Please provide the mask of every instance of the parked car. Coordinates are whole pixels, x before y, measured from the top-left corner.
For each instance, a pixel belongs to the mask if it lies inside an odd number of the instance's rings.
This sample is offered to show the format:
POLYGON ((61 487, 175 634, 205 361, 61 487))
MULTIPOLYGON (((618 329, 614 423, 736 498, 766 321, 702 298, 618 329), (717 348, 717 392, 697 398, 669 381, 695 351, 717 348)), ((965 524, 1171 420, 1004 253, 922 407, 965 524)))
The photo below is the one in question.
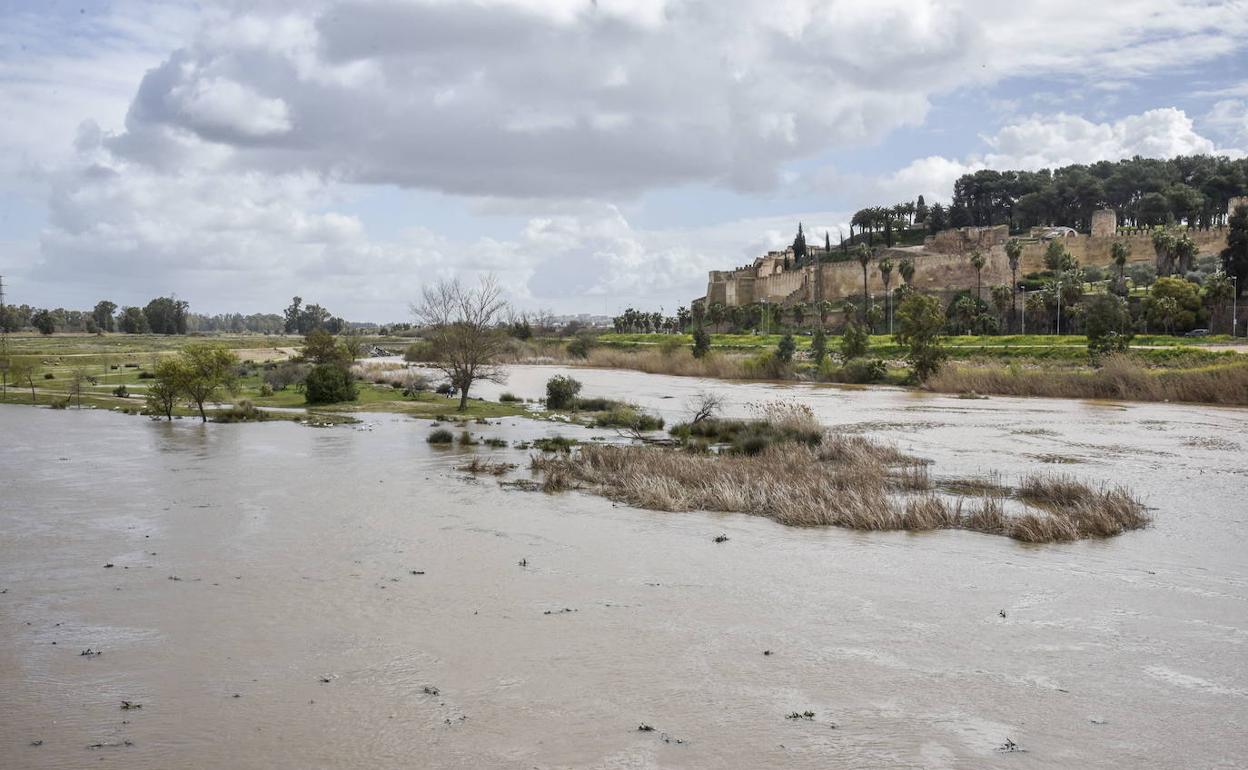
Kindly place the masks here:
POLYGON ((1210 336, 1210 329, 1198 328, 1188 332, 1183 336, 1191 338, 1210 336))

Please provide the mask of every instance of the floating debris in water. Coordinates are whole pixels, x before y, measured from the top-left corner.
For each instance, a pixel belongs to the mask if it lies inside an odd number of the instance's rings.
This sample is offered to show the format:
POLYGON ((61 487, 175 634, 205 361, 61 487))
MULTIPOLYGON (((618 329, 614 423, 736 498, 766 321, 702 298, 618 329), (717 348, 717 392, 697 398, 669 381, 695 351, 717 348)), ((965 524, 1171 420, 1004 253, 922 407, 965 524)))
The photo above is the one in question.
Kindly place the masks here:
POLYGON ((1001 752, 1021 752, 1025 750, 1020 747, 1008 737, 1006 740, 997 750, 1001 752))
POLYGON ((426 575, 425 571, 421 570, 410 570, 410 574, 415 575, 426 575))
POLYGON ((123 747, 129 747, 134 745, 132 741, 128 739, 126 739, 120 742, 104 742, 89 744, 86 748, 93 749, 123 747))
POLYGON ((422 691, 426 694, 435 696, 440 695, 440 689, 435 686, 424 686, 422 691))
POLYGON ((791 720, 813 720, 816 715, 814 711, 807 710, 800 713, 795 711, 785 716, 785 718, 791 720))
POLYGON ((654 732, 655 728, 645 723, 641 723, 637 729, 640 732, 654 732))
POLYGON ((544 611, 543 615, 550 615, 570 613, 577 612, 578 610, 570 608, 564 608, 560 610, 548 610, 544 611))
POLYGON ((121 710, 135 710, 143 708, 141 703, 133 702, 128 700, 121 700, 121 710))
POLYGON ((773 651, 768 649, 763 651, 763 655, 765 656, 769 656, 773 655, 773 651))
POLYGON ((518 563, 519 566, 523 567, 527 567, 528 565, 527 556, 526 558, 522 558, 518 563))
POLYGON ((727 542, 730 538, 725 534, 721 534, 712 539, 716 543, 720 543, 727 542))
POLYGON ((88 648, 80 652, 80 656, 84 656, 89 657, 102 655, 102 650, 95 650, 91 648, 88 648))

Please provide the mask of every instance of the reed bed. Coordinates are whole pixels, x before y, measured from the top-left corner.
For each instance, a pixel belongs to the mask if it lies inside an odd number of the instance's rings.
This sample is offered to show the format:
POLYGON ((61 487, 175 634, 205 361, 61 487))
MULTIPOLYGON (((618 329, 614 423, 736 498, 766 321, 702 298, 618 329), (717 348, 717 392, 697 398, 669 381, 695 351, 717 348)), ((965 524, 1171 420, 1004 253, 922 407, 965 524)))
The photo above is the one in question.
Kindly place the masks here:
POLYGON ((694 454, 667 447, 643 446, 585 445, 570 455, 534 455, 530 467, 544 476, 544 490, 550 492, 577 487, 641 508, 676 512, 700 510, 757 514, 791 526, 834 526, 873 531, 963 529, 1037 543, 1112 536, 1148 524, 1143 505, 1122 488, 1097 489, 1065 476, 1028 476, 1011 495, 1027 510, 1017 514, 1007 513, 1005 489, 992 484, 990 494, 968 497, 941 496, 931 491, 925 464, 893 447, 857 436, 828 432, 817 445, 798 442, 771 444, 758 453, 694 454))
POLYGON ((1149 369, 1125 354, 1107 357, 1100 369, 1076 370, 1051 367, 1028 368, 947 366, 925 383, 924 388, 940 392, 1006 395, 1146 401, 1165 401, 1236 405, 1248 405, 1248 362, 1186 369, 1149 369))

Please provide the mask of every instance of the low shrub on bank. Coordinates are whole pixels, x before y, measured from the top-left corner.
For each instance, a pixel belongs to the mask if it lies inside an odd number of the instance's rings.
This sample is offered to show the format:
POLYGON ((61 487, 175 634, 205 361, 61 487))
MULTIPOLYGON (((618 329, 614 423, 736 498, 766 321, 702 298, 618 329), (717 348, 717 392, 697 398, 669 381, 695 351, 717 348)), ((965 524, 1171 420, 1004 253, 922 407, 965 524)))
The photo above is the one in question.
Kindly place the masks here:
POLYGON ((837 366, 829 359, 825 359, 824 364, 820 368, 820 378, 830 382, 853 384, 865 384, 876 383, 885 379, 887 368, 884 361, 879 359, 854 358, 847 361, 841 366, 837 366))
POLYGON ((271 418, 268 414, 261 410, 256 408, 252 401, 244 399, 237 402, 227 409, 221 410, 213 414, 213 421, 220 423, 231 423, 255 421, 262 421, 271 418))
POLYGON ((605 428, 617 428, 637 432, 644 432, 660 430, 664 427, 664 420, 660 417, 643 412, 631 405, 617 403, 594 420, 594 427, 605 428))
POLYGON ((577 394, 581 391, 582 384, 578 381, 565 375, 557 375, 548 380, 546 387, 546 404, 547 408, 556 410, 571 409, 575 407, 577 394))
POLYGON ((513 403, 522 402, 521 398, 510 392, 503 392, 498 399, 502 403, 513 403))

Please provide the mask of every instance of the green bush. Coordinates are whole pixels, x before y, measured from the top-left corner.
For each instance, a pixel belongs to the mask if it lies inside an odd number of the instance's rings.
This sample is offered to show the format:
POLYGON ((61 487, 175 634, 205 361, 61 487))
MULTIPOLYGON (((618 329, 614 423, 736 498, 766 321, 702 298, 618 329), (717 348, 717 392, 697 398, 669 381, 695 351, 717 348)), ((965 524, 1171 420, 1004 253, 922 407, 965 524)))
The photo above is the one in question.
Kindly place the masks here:
POLYGON ((448 429, 436 429, 430 433, 426 441, 431 444, 451 444, 454 440, 454 435, 448 429))
POLYGON ((355 383, 347 369, 335 364, 318 364, 308 373, 305 385, 305 396, 307 404, 328 404, 355 400, 358 394, 355 383))
POLYGON ((213 418, 215 422, 224 423, 230 423, 252 421, 262 421, 269 418, 266 413, 256 408, 250 400, 243 399, 234 404, 230 408, 216 413, 213 418))
POLYGON ((839 382, 858 384, 865 384, 879 382, 886 376, 886 366, 883 360, 877 359, 856 358, 845 362, 839 370, 839 382))
POLYGON ((864 357, 869 349, 870 339, 867 330, 851 320, 846 326, 842 337, 841 352, 842 362, 864 357))
POLYGON ((579 411, 608 411, 622 405, 621 403, 613 400, 602 397, 575 398, 573 408, 579 411))
POLYGON ((622 404, 616 404, 611 410, 604 413, 595 421, 595 427, 604 428, 622 428, 642 432, 660 430, 665 426, 662 418, 642 412, 630 405, 622 404))
POLYGON ((522 399, 510 392, 505 392, 500 395, 499 400, 502 403, 516 403, 521 401, 522 399))
POLYGON ((580 382, 570 377, 562 375, 557 375, 549 380, 546 387, 547 395, 547 409, 570 409, 575 407, 576 397, 582 386, 580 382))
POLYGON ((404 353, 404 359, 408 362, 425 362, 433 360, 434 354, 432 345, 428 342, 422 340, 411 343, 406 349, 404 353))
POLYGON ((533 447, 545 452, 554 452, 569 453, 571 448, 575 446, 577 442, 575 440, 566 438, 556 434, 555 436, 536 439, 532 443, 533 447))
POLYGON ((54 373, 50 372, 45 372, 43 376, 45 380, 51 380, 55 379, 55 377, 54 373))
POLYGON ((114 396, 121 398, 128 398, 129 394, 128 390, 125 384, 121 384, 114 388, 112 392, 114 396))
POLYGON ((567 350, 569 355, 578 358, 588 358, 590 350, 597 345, 597 340, 595 336, 591 334, 581 334, 568 343, 567 350))
POLYGON ((711 335, 703 327, 699 326, 693 333, 693 338, 692 355, 696 358, 703 358, 709 353, 711 346, 711 335))

